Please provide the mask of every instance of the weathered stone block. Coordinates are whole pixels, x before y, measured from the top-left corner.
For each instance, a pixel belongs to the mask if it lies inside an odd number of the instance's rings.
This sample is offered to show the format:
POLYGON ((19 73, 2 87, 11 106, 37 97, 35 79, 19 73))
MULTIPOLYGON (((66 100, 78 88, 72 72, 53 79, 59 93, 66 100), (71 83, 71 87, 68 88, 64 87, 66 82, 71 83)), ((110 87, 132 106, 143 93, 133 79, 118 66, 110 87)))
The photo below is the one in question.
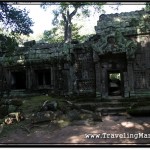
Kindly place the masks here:
POLYGON ((78 111, 74 109, 75 110, 70 110, 67 114, 68 119, 71 121, 76 120, 80 120, 81 118, 79 111, 78 111))
POLYGON ((0 118, 2 118, 8 114, 8 105, 1 105, 0 108, 0 118))
POLYGON ((12 99, 8 101, 9 105, 21 106, 23 103, 20 99, 12 99))
POLYGON ((13 105, 9 105, 8 109, 8 113, 15 112, 16 112, 17 108, 17 106, 13 105))
POLYGON ((50 111, 43 111, 45 112, 40 112, 33 114, 32 115, 32 120, 31 118, 32 123, 38 123, 50 121, 55 120, 56 116, 54 112, 50 111))

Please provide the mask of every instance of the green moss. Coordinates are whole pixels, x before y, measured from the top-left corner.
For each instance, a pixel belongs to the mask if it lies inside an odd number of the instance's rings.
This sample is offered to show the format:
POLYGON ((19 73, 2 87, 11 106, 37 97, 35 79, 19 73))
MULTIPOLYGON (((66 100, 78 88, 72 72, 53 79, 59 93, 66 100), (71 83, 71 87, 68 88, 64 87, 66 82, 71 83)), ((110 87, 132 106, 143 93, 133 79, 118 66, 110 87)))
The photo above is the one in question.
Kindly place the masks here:
MULTIPOLYGON (((21 130, 24 129, 25 130, 24 126, 25 128, 30 122, 30 120, 28 119, 25 120, 18 123, 16 123, 9 125, 4 125, 3 129, 0 135, 0 137, 2 137, 6 136, 11 133, 17 130, 21 130)), ((1 121, 3 124, 4 120, 4 119, 2 119, 1 121)))
POLYGON ((58 123, 59 127, 61 127, 62 128, 67 126, 71 124, 71 122, 70 121, 66 119, 67 120, 59 120, 58 123))
POLYGON ((37 96, 29 97, 23 100, 23 105, 21 106, 21 110, 22 109, 24 113, 31 113, 35 111, 38 111, 39 109, 39 107, 41 107, 43 103, 47 100, 51 100, 51 97, 50 96, 46 96, 42 95, 43 96, 37 96))

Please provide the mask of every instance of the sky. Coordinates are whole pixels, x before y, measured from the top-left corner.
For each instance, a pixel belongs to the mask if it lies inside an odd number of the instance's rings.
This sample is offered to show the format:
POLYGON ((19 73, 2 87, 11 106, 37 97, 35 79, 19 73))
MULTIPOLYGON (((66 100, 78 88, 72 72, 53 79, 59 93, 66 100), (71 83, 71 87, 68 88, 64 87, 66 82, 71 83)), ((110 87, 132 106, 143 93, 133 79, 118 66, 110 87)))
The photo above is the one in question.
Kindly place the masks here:
MULTIPOLYGON (((34 26, 32 28, 34 33, 30 35, 32 37, 30 38, 36 39, 40 38, 44 30, 49 30, 53 27, 51 23, 52 22, 53 16, 52 9, 56 8, 55 7, 55 6, 50 8, 46 11, 41 8, 39 4, 33 5, 34 4, 24 5, 26 4, 22 5, 15 6, 20 8, 22 8, 20 9, 27 8, 25 9, 29 11, 29 17, 32 18, 33 22, 34 22, 34 26)), ((95 32, 94 26, 96 26, 99 19, 100 14, 96 13, 96 14, 90 16, 90 18, 74 18, 73 22, 83 26, 82 30, 80 30, 80 34, 94 34, 95 32)), ((114 10, 112 7, 116 8, 115 7, 117 6, 113 4, 115 3, 110 3, 109 5, 105 5, 103 9, 105 10, 106 14, 114 13, 127 12, 138 10, 140 10, 145 6, 143 3, 137 2, 135 3, 125 3, 118 8, 118 10, 114 10)))

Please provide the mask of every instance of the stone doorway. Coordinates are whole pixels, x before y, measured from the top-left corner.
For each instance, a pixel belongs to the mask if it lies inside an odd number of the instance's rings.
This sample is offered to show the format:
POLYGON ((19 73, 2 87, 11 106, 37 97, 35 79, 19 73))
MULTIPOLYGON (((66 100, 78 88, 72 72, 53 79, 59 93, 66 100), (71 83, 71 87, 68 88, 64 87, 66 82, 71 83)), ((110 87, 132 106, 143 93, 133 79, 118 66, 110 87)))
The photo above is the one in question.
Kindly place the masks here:
POLYGON ((21 89, 26 89, 26 72, 24 71, 19 71, 17 72, 13 72, 11 73, 12 77, 11 84, 11 89, 17 90, 18 88, 18 90, 21 89))
POLYGON ((122 75, 121 71, 117 70, 110 70, 112 71, 108 71, 108 96, 123 96, 123 73, 122 75))
POLYGON ((44 69, 40 70, 35 70, 36 84, 38 89, 50 89, 51 81, 51 70, 49 69, 44 69))

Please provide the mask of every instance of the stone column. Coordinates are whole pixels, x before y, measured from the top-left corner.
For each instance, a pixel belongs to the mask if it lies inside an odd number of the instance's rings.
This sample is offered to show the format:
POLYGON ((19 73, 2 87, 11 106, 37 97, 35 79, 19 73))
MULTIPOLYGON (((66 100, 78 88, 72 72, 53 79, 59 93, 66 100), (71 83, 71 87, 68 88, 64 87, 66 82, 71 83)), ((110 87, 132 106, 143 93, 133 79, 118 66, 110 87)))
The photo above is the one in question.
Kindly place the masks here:
POLYGON ((129 96, 131 93, 134 93, 134 78, 133 65, 133 61, 129 60, 128 60, 127 64, 128 62, 127 67, 127 73, 128 83, 129 87, 128 85, 129 96))
POLYGON ((69 74, 68 79, 69 77, 68 81, 69 93, 70 94, 72 94, 74 90, 74 67, 71 65, 70 64, 69 70, 69 74))
POLYGON ((101 71, 100 62, 99 62, 95 64, 95 72, 96 76, 95 74, 96 80, 96 97, 101 97, 102 96, 102 92, 101 89, 102 91, 101 86, 101 71))
POLYGON ((123 72, 124 84, 124 97, 129 97, 129 80, 127 72, 123 72))
POLYGON ((5 75, 7 83, 7 94, 8 96, 11 91, 12 85, 12 78, 11 71, 9 69, 5 69, 5 75))
POLYGON ((54 88, 55 82, 54 84, 55 78, 55 74, 54 67, 51 67, 51 88, 54 88))
POLYGON ((104 98, 108 97, 108 72, 107 68, 108 70, 108 66, 107 62, 103 62, 101 65, 101 72, 100 70, 101 74, 101 87, 102 97, 104 98))
POLYGON ((147 74, 145 74, 146 84, 146 88, 149 89, 149 85, 150 87, 149 82, 149 77, 150 71, 148 70, 147 69, 145 73, 147 74))
POLYGON ((93 53, 93 60, 95 64, 95 79, 96 77, 95 82, 96 86, 95 84, 96 90, 96 97, 100 97, 101 99, 102 95, 102 79, 101 70, 102 72, 101 68, 101 64, 100 59, 98 55, 94 50, 93 53))
POLYGON ((30 69, 28 67, 26 70, 26 89, 31 89, 31 78, 30 69))
POLYGON ((31 67, 29 71, 30 71, 30 89, 37 89, 37 79, 34 69, 31 67))

